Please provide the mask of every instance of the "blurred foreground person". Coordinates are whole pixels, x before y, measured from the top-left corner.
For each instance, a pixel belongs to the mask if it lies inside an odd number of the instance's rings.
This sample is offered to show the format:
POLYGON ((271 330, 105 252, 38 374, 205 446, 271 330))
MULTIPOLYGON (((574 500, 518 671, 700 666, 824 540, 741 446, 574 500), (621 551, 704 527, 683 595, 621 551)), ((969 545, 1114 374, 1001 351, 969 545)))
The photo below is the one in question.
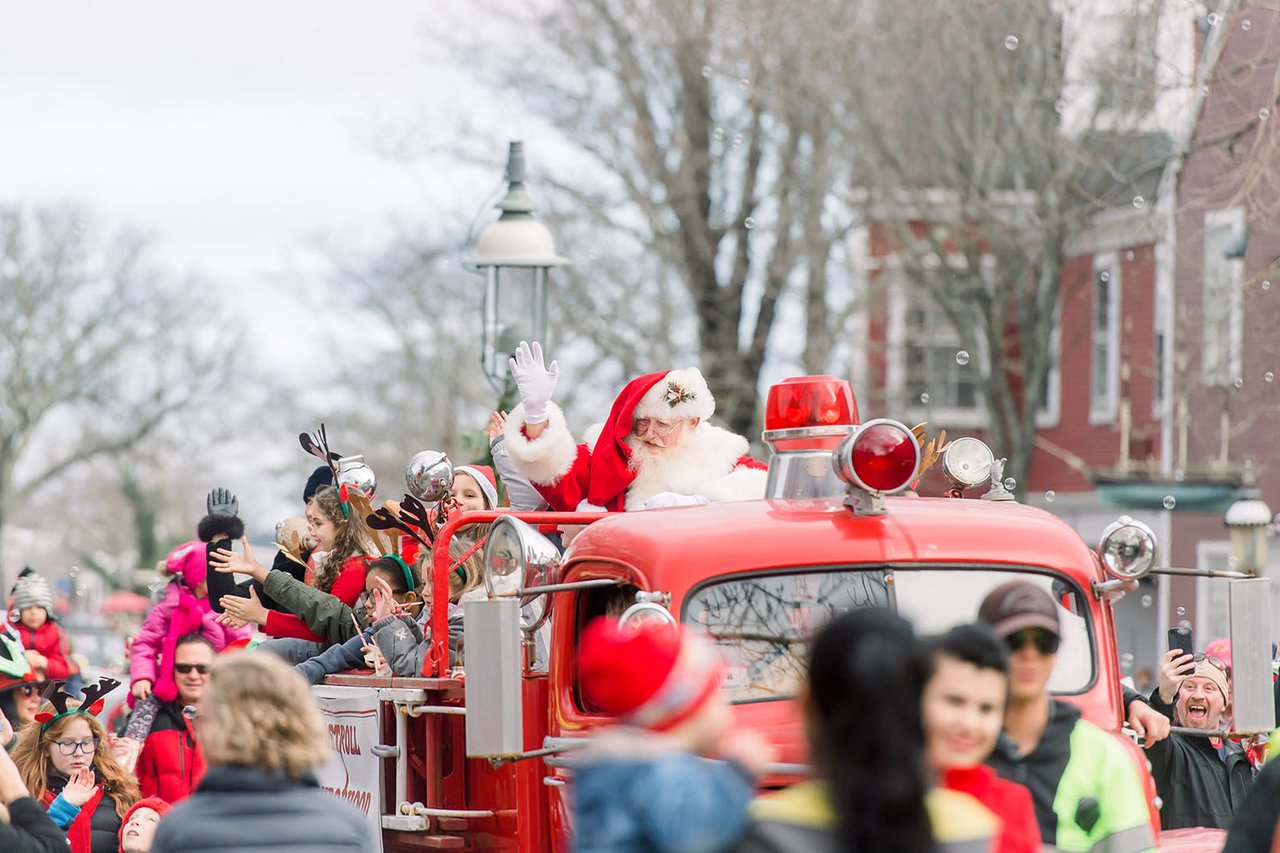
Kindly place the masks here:
POLYGON ((997 822, 993 814, 972 796, 944 789, 932 789, 925 756, 922 695, 930 667, 929 654, 903 618, 884 608, 866 608, 840 614, 818 633, 811 645, 808 684, 801 696, 813 767, 818 778, 760 798, 750 807, 754 822, 737 850, 743 853, 836 853, 914 853, 993 850, 997 822))
POLYGON ((47 815, 42 805, 32 797, 13 760, 5 750, 0 749, 0 849, 6 853, 66 853, 67 843, 64 833, 47 815))
POLYGON ((986 625, 958 625, 930 642, 933 670, 923 692, 923 718, 926 740, 926 760, 942 787, 972 795, 994 813, 1000 824, 995 847, 996 853, 1038 853, 1042 848, 1030 792, 1022 785, 999 778, 985 762, 992 752, 1002 727, 1008 692, 1009 649, 986 625))
POLYGON ((729 849, 745 829, 745 809, 754 792, 754 781, 771 759, 772 749, 762 737, 748 730, 730 734, 731 712, 720 686, 722 666, 714 650, 690 633, 672 624, 643 623, 633 627, 602 617, 589 625, 582 637, 579 654, 579 685, 590 708, 619 718, 619 724, 600 731, 587 748, 572 755, 575 850, 579 853, 640 853, 644 851, 713 851, 729 849))
POLYGON ((156 853, 193 853, 197 851, 261 850, 313 853, 373 851, 373 840, 360 812, 320 788, 313 772, 325 763, 330 750, 328 733, 304 680, 279 658, 266 653, 251 651, 215 660, 199 709, 199 735, 208 769, 194 793, 161 820, 152 849, 156 853))

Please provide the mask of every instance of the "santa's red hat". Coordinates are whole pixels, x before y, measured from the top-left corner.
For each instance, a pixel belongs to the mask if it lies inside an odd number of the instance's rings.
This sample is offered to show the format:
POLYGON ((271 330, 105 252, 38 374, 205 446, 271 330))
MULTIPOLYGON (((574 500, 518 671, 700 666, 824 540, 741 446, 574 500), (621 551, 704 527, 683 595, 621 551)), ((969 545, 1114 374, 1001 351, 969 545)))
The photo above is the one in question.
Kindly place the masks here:
POLYGON ((626 437, 632 433, 634 419, 645 417, 666 420, 689 418, 709 418, 714 412, 714 400, 700 372, 695 367, 648 374, 633 380, 625 386, 616 399, 592 451, 592 460, 587 491, 587 501, 598 506, 606 506, 626 490, 635 476, 629 465, 632 451, 625 443, 626 437))
POLYGON ((599 618, 588 626, 579 645, 578 660, 579 684, 587 701, 596 709, 633 725, 655 731, 667 730, 690 718, 715 696, 720 684, 722 664, 715 652, 698 637, 676 625, 645 622, 633 627, 624 627, 615 618, 599 618))

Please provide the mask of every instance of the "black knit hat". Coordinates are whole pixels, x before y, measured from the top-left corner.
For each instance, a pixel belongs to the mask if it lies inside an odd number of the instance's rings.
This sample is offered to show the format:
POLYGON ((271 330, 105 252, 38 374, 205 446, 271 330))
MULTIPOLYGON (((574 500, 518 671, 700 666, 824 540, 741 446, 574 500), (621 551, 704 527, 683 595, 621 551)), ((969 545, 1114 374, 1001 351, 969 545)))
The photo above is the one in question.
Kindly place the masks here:
POLYGON ((328 485, 333 485, 333 474, 331 469, 327 466, 319 466, 312 473, 307 480, 303 495, 303 502, 308 503, 317 490, 322 487, 328 485))
POLYGON ((244 536, 244 523, 239 517, 220 514, 209 514, 202 518, 198 524, 197 533, 200 541, 208 543, 221 534, 225 534, 229 539, 238 540, 244 536))

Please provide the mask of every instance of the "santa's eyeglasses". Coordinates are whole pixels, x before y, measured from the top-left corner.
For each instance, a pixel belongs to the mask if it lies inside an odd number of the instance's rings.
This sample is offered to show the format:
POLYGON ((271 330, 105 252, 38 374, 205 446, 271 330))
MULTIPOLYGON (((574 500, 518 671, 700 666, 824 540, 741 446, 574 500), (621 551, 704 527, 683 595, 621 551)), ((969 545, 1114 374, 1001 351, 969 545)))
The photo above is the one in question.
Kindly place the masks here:
POLYGON ((666 421, 650 418, 638 418, 633 421, 632 435, 639 437, 652 430, 658 436, 665 437, 672 434, 680 424, 681 420, 666 421))

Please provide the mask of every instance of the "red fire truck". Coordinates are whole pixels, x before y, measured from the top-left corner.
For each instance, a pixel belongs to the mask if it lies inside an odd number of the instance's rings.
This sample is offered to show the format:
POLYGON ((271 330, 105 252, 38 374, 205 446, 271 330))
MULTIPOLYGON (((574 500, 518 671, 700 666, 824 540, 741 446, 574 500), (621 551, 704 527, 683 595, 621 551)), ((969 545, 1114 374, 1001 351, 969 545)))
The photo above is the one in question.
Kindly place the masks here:
MULTIPOLYGON (((1112 526, 1095 552, 1060 518, 1017 502, 1001 481, 1000 464, 979 440, 957 439, 940 457, 953 488, 946 497, 918 497, 908 491, 921 475, 922 441, 901 423, 882 419, 860 423, 849 384, 829 377, 803 377, 770 390, 764 438, 773 450, 767 499, 643 512, 594 515, 483 512, 456 515, 437 533, 432 622, 444 626, 449 538, 460 525, 491 521, 484 561, 489 599, 466 604, 465 668, 449 671, 442 629, 421 679, 333 675, 316 691, 340 709, 330 717, 340 753, 335 790, 369 809, 387 850, 432 849, 538 851, 565 849, 573 829, 568 804, 572 778, 561 759, 592 727, 608 721, 584 702, 575 682, 575 652, 581 631, 595 616, 625 611, 624 619, 674 619, 703 632, 719 647, 728 665, 723 687, 732 698, 737 723, 768 734, 782 758, 763 787, 783 786, 804 774, 808 756, 794 693, 802 674, 805 638, 835 612, 866 605, 895 607, 925 635, 974 619, 986 593, 1015 576, 1042 586, 1059 604, 1064 636, 1050 690, 1126 743, 1147 784, 1154 826, 1158 828, 1155 793, 1141 749, 1122 735, 1121 685, 1111 602, 1155 563, 1155 537, 1142 524, 1123 519, 1112 526), (535 527, 586 525, 562 555, 535 527), (340 701, 357 694, 364 703, 364 734, 348 732, 341 721, 359 716, 340 701), (369 790, 351 787, 358 776, 369 790)), ((1165 838, 1166 849, 1218 850, 1221 832, 1187 831, 1165 838)))

